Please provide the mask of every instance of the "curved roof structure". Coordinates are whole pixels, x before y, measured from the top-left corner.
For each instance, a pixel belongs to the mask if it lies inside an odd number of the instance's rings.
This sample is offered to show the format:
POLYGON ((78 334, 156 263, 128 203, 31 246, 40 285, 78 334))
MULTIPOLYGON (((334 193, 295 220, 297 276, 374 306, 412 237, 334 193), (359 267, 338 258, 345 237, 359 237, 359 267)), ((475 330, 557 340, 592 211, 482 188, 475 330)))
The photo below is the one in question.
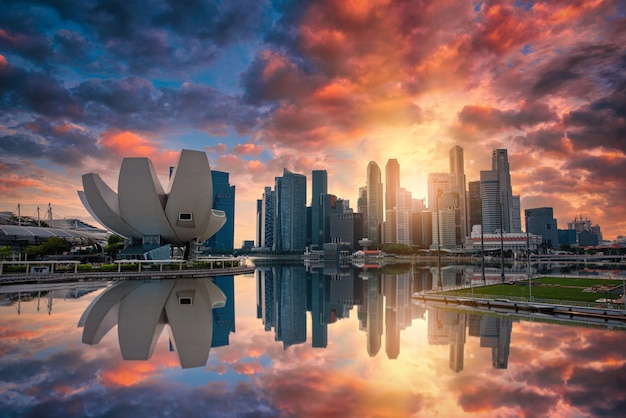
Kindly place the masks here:
POLYGON ((212 209, 213 197, 211 171, 206 154, 200 151, 182 150, 166 191, 162 187, 151 161, 147 158, 125 158, 120 169, 117 193, 112 189, 94 172, 82 176, 84 191, 77 192, 82 202, 91 215, 109 229, 122 236, 139 240, 146 236, 160 236, 165 243, 176 245, 186 245, 194 240, 203 241, 216 233, 226 222, 225 212, 212 209))
POLYGON ((87 231, 42 227, 10 225, 0 225, 0 243, 19 241, 40 242, 48 238, 55 237, 63 238, 71 242, 85 242, 106 240, 106 233, 95 231, 87 231))

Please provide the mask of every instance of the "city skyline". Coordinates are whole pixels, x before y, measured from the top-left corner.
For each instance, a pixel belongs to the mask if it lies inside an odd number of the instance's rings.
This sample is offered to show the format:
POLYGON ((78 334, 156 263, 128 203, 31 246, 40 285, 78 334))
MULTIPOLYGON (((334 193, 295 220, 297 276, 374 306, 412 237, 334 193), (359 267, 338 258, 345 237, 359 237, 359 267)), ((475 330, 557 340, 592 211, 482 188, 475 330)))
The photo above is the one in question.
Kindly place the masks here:
POLYGON ((15 212, 19 203, 28 217, 51 202, 57 216, 90 219, 76 195, 82 174, 97 171, 108 184, 115 184, 123 157, 150 157, 163 184, 181 148, 206 151, 212 168, 230 174, 229 183, 237 188, 235 247, 255 238, 255 206, 261 190, 285 169, 307 175, 307 190, 311 190, 310 172, 327 169, 329 191, 356 206, 359 188, 367 182, 364 166, 375 160, 381 168, 390 159, 396 158, 402 171, 400 185, 417 198, 426 197, 428 173, 448 172, 448 150, 456 144, 464 149, 466 186, 490 166, 490 151, 507 148, 513 196, 521 196, 520 209, 551 207, 562 225, 582 214, 601 226, 607 240, 626 233, 626 186, 620 176, 626 169, 624 125, 626 33, 624 28, 625 5, 617 1, 571 4, 547 2, 483 3, 340 2, 246 3, 205 3, 193 10, 156 3, 147 10, 142 2, 128 1, 118 8, 92 3, 64 2, 62 6, 0 1, 3 11, 0 25, 0 210, 15 212))

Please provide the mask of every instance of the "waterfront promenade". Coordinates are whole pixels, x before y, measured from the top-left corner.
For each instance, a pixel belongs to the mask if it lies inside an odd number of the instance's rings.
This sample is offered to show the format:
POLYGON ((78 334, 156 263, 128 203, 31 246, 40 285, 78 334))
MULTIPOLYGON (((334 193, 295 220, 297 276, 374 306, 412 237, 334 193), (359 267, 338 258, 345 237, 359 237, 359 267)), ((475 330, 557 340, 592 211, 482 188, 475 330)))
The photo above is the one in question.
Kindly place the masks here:
POLYGON ((0 284, 41 283, 70 282, 92 280, 138 280, 161 279, 186 278, 199 278, 252 273, 256 270, 254 266, 243 265, 243 266, 220 268, 211 268, 172 270, 149 270, 145 269, 140 271, 114 271, 66 272, 42 273, 18 274, 6 274, 0 275, 0 284))

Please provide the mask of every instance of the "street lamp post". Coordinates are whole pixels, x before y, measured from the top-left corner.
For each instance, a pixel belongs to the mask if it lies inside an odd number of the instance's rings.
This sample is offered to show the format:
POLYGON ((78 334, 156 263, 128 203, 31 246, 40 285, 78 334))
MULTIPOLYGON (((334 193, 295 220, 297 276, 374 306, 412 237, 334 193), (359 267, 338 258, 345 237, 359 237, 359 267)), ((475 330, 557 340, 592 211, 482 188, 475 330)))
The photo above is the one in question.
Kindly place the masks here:
POLYGON ((501 280, 503 284, 505 282, 504 263, 504 246, 503 235, 504 231, 503 218, 503 203, 501 198, 500 205, 500 234, 501 252, 500 256, 501 262, 501 280))
POLYGON ((528 275, 529 295, 529 299, 532 303, 532 291, 531 268, 531 264, 530 245, 529 236, 528 217, 529 215, 528 210, 525 210, 525 225, 526 229, 527 247, 527 265, 528 275))
POLYGON ((481 255, 482 261, 481 265, 482 273, 482 278, 483 284, 486 284, 485 269, 485 262, 484 241, 484 223, 483 214, 482 199, 480 200, 481 210, 481 255))
POLYGON ((437 243, 438 265, 438 287, 442 287, 441 268, 441 259, 440 226, 440 220, 439 201, 441 196, 443 192, 442 189, 438 189, 437 194, 436 204, 437 214, 437 243))

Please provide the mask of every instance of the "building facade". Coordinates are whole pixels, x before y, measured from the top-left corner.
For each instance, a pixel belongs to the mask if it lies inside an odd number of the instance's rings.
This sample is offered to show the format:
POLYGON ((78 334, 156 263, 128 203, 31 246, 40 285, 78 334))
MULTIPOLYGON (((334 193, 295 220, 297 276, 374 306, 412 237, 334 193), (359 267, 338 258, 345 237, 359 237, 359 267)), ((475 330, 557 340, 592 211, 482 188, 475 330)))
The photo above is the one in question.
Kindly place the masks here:
POLYGON ((378 164, 374 161, 370 161, 367 167, 367 230, 368 238, 375 244, 381 244, 380 227, 383 221, 383 186, 381 178, 381 172, 378 164))
POLYGON ((306 190, 306 176, 294 173, 284 168, 283 176, 276 178, 275 188, 276 194, 275 226, 274 233, 274 249, 278 251, 302 251, 306 248, 307 225, 306 190))
POLYGON ((320 249, 324 242, 324 205, 325 197, 328 193, 327 173, 326 170, 314 170, 312 173, 312 187, 311 210, 311 245, 319 247, 320 249))
POLYGON ((466 178, 464 172, 464 153, 463 148, 457 145, 449 150, 450 174, 450 189, 458 194, 459 205, 458 203, 460 234, 460 241, 469 234, 470 229, 468 219, 468 210, 466 184, 466 178))
POLYGON ((204 242, 210 252, 219 252, 230 253, 234 251, 234 230, 236 187, 229 184, 229 173, 212 170, 213 196, 213 209, 223 211, 226 215, 226 221, 223 227, 214 235, 204 242))
POLYGON ((558 243, 559 239, 558 234, 557 221, 554 217, 553 212, 553 208, 549 207, 544 207, 540 208, 533 208, 525 210, 526 229, 529 233, 542 236, 542 244, 552 248, 558 248, 558 243))

